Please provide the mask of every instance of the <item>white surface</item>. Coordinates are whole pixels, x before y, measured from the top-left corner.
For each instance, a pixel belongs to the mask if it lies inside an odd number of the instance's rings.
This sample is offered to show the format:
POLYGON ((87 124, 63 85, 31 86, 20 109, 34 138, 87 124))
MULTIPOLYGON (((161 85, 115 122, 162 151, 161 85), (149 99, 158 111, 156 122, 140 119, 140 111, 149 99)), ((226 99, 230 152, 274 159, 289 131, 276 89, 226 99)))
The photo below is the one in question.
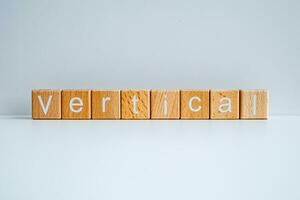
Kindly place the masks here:
POLYGON ((140 200, 169 199, 242 200, 265 200, 300 199, 300 164, 299 160, 300 144, 300 117, 295 116, 285 117, 272 117, 267 121, 112 121, 35 121, 25 117, 1 117, 0 125, 0 199, 44 200, 87 199, 116 199, 140 200))

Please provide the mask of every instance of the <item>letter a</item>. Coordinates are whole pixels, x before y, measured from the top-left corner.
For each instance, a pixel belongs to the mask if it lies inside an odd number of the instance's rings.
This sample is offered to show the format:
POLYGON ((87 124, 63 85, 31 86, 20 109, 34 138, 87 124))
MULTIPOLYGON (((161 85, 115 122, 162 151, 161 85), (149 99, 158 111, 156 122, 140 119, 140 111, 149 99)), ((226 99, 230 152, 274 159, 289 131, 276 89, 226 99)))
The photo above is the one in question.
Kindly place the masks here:
POLYGON ((220 101, 220 103, 224 102, 222 101, 227 101, 227 103, 226 103, 220 104, 219 108, 219 112, 223 113, 227 112, 231 112, 231 98, 225 97, 226 98, 221 98, 220 101))

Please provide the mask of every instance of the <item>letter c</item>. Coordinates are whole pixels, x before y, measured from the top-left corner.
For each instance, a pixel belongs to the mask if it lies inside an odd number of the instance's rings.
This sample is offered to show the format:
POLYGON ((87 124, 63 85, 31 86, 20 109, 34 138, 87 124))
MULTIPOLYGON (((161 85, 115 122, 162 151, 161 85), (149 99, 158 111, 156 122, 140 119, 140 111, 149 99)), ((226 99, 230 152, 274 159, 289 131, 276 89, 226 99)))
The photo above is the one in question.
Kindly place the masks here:
POLYGON ((197 102, 201 102, 201 98, 197 97, 198 96, 194 96, 190 98, 189 103, 189 109, 193 112, 197 112, 201 110, 203 108, 200 106, 196 107, 198 108, 193 108, 192 104, 194 100, 199 101, 197 102))

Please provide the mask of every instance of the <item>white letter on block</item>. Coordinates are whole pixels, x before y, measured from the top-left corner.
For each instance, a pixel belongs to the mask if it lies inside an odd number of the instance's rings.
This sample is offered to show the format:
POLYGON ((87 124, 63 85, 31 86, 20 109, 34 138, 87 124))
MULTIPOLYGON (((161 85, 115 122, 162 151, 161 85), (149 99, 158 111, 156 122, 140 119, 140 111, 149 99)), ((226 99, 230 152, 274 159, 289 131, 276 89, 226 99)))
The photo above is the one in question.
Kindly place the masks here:
POLYGON ((224 102, 222 101, 227 101, 227 103, 221 104, 219 107, 219 112, 223 113, 227 112, 231 112, 231 98, 225 97, 227 98, 222 98, 220 99, 220 103, 224 102), (225 108, 227 109, 224 109, 225 108))
POLYGON ((132 100, 133 104, 133 112, 134 114, 138 114, 137 105, 138 100, 136 96, 137 95, 134 95, 132 100))
POLYGON ((109 101, 110 101, 110 97, 108 97, 104 96, 102 99, 102 111, 103 113, 106 112, 106 102, 109 101))
POLYGON ((193 100, 198 100, 196 101, 201 102, 201 98, 197 97, 198 96, 194 96, 190 98, 189 103, 189 109, 193 112, 197 112, 201 110, 203 108, 200 106, 196 107, 198 108, 193 108, 192 105, 193 100))
POLYGON ((52 96, 51 94, 48 98, 46 105, 46 107, 44 104, 41 96, 38 96, 38 99, 41 106, 44 114, 46 115, 48 111, 52 98, 52 96))
POLYGON ((81 112, 83 108, 83 103, 81 98, 78 97, 74 97, 70 99, 70 101, 69 106, 71 111, 77 113, 81 112), (79 106, 79 107, 78 109, 74 109, 74 106, 79 106), (77 103, 73 101, 78 101, 77 103))
POLYGON ((163 111, 165 116, 167 116, 168 112, 167 98, 166 94, 164 97, 164 107, 163 111))
POLYGON ((256 102, 257 98, 255 94, 253 97, 252 108, 253 115, 256 115, 256 102))

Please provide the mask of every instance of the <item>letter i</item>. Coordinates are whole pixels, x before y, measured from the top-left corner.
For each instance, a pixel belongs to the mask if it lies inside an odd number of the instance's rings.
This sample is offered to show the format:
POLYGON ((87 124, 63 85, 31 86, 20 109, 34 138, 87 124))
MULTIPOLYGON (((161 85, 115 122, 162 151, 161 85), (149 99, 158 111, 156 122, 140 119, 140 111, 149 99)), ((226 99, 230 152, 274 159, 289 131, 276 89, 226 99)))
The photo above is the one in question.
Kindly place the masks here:
POLYGON ((163 101, 164 109, 164 114, 166 117, 168 113, 168 109, 167 106, 168 108, 167 101, 167 97, 165 94, 164 99, 164 103, 163 101))

